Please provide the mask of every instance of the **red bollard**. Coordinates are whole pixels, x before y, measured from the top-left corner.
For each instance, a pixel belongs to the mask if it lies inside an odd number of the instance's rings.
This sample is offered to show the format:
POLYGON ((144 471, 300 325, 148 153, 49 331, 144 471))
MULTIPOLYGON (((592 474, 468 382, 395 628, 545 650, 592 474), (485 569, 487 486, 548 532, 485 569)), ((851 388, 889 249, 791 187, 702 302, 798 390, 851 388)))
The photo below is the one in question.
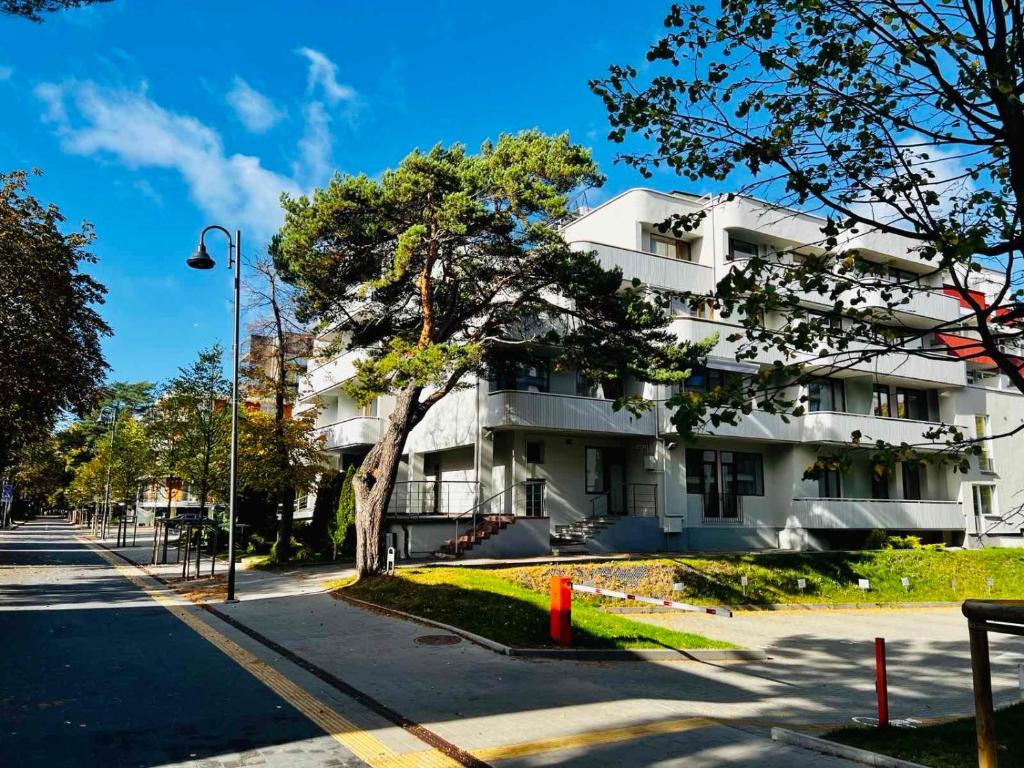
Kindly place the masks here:
POLYGON ((550 636, 560 646, 567 647, 571 646, 571 604, 572 600, 571 579, 567 577, 556 577, 550 578, 550 636))
POLYGON ((886 659, 885 642, 884 638, 875 638, 876 682, 876 689, 878 708, 878 728, 885 728, 889 726, 889 715, 887 682, 886 659))

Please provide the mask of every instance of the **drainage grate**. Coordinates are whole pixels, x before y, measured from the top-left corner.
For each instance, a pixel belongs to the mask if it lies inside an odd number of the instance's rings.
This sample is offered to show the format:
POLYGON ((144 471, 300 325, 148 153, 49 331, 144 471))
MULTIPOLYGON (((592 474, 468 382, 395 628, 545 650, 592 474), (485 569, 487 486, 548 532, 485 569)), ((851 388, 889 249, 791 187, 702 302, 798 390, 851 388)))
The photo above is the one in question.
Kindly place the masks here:
POLYGON ((453 645, 461 642, 462 638, 454 635, 444 634, 426 635, 415 638, 415 643, 420 645, 437 646, 453 645))

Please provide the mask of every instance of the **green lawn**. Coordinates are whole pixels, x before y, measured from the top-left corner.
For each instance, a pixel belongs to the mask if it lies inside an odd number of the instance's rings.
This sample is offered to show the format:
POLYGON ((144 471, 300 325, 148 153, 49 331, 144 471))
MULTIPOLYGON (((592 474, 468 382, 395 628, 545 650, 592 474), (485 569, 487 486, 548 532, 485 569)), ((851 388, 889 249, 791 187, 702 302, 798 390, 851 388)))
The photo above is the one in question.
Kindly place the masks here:
MULTIPOLYGON (((342 589, 343 594, 455 626, 511 646, 520 647, 544 647, 553 645, 549 638, 549 595, 515 584, 493 571, 435 566, 430 568, 400 569, 396 576, 365 579, 342 589)), ((573 646, 588 648, 669 648, 682 649, 733 648, 731 644, 633 621, 574 601, 573 610, 573 646)))
MULTIPOLYGON (((891 728, 884 730, 866 727, 847 728, 829 733, 824 737, 840 743, 873 751, 936 768, 962 768, 977 765, 975 721, 973 717, 914 729, 891 728)), ((1015 706, 996 712, 996 732, 999 743, 999 768, 1024 768, 1024 704, 1015 706)))
MULTIPOLYGON (((993 549, 976 551, 879 550, 881 551, 741 555, 704 557, 656 557, 582 564, 563 563, 493 571, 521 586, 540 591, 545 590, 550 576, 562 575, 601 587, 660 597, 668 596, 698 604, 855 603, 918 601, 960 601, 967 598, 1024 598, 1024 550, 993 549), (871 589, 864 593, 857 586, 858 579, 869 579, 871 589), (910 579, 909 591, 900 583, 901 576, 910 579), (799 578, 806 579, 806 590, 798 589, 799 578), (682 591, 672 591, 675 582, 684 585, 682 591), (990 577, 995 581, 990 591, 985 579, 990 577), (745 589, 740 583, 743 575, 749 580, 745 589)), ((595 600, 614 606, 614 600, 595 600)))

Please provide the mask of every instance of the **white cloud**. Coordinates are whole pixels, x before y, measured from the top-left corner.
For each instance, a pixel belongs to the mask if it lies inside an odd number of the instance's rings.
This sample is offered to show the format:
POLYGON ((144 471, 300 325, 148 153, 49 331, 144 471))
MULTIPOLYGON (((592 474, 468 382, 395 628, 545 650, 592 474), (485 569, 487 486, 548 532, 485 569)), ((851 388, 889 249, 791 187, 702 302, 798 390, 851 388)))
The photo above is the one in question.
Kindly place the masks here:
POLYGON ((10 80, 12 77, 14 71, 12 67, 8 66, 0 65, 0 82, 10 80))
POLYGON ((295 52, 309 60, 308 88, 311 93, 318 85, 322 89, 325 97, 329 103, 333 105, 340 101, 354 101, 358 95, 355 89, 348 85, 339 83, 337 79, 338 66, 321 52, 307 47, 301 47, 295 52))
POLYGON ((294 176, 301 177, 304 172, 313 181, 322 181, 331 174, 333 162, 333 139, 330 129, 330 117, 321 102, 313 101, 306 105, 303 112, 306 125, 305 132, 299 142, 300 162, 295 165, 294 176))
POLYGON ((245 80, 236 76, 231 89, 226 96, 227 101, 246 128, 253 133, 264 133, 275 125, 284 117, 284 113, 266 96, 250 86, 245 80))
POLYGON ((177 170, 187 184, 191 198, 211 218, 232 227, 242 226, 258 239, 267 239, 283 219, 278 200, 281 193, 300 194, 303 190, 294 179, 264 168, 259 158, 241 154, 228 154, 218 133, 191 116, 179 114, 164 108, 150 98, 144 86, 139 89, 106 88, 90 81, 74 81, 61 84, 43 83, 34 90, 45 106, 44 120, 53 124, 66 152, 82 155, 110 155, 130 168, 161 168, 177 170))

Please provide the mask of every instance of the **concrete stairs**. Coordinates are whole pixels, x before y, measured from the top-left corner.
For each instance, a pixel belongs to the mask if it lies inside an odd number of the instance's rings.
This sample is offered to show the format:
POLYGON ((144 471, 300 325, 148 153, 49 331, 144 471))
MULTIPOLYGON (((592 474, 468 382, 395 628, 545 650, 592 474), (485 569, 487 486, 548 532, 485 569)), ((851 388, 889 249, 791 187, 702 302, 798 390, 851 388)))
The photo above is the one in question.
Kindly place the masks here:
POLYGON ((498 534, 515 523, 515 517, 511 515, 485 515, 477 519, 476 527, 461 534, 456 538, 450 539, 442 545, 434 555, 440 558, 454 559, 462 557, 476 545, 498 534))
POLYGON ((552 553, 556 555, 588 554, 587 540, 616 523, 619 518, 597 517, 578 520, 570 524, 556 526, 551 538, 552 553))

